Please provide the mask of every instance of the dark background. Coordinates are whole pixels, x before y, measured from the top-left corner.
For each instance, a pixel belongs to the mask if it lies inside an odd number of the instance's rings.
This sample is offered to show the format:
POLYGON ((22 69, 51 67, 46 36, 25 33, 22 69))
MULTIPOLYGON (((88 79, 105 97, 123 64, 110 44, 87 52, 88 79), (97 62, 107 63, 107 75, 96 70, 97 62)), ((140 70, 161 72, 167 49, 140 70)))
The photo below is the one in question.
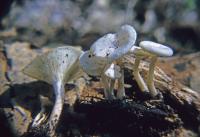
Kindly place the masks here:
POLYGON ((63 43, 77 45, 82 45, 85 50, 100 36, 107 33, 116 31, 120 25, 127 23, 133 25, 136 29, 138 33, 138 38, 137 43, 141 40, 151 40, 165 44, 173 48, 176 53, 184 54, 194 52, 200 50, 199 15, 199 6, 200 2, 197 0, 132 0, 126 0, 122 1, 118 0, 99 0, 95 1, 91 0, 47 0, 43 1, 37 0, 8 0, 4 1, 2 0, 0 4, 0 10, 1 32, 13 28, 17 31, 17 37, 0 37, 2 39, 6 42, 17 41, 28 41, 34 46, 39 47, 47 45, 51 43, 63 43))

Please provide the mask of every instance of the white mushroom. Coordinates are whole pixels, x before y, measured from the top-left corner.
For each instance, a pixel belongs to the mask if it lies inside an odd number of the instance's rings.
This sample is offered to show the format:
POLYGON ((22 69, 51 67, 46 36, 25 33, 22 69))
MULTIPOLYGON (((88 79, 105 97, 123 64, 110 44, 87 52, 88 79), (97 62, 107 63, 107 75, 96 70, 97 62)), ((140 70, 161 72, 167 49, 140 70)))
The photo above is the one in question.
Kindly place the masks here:
POLYGON ((91 46, 90 50, 92 55, 97 56, 95 57, 103 59, 109 63, 111 63, 116 60, 121 59, 121 57, 128 53, 134 44, 136 40, 136 32, 134 28, 132 26, 128 25, 123 25, 120 29, 116 34, 110 34, 112 33, 107 34, 100 38, 91 46))
POLYGON ((95 42, 90 48, 91 56, 95 56, 97 59, 102 60, 102 63, 109 65, 115 61, 120 65, 121 69, 121 77, 118 83, 119 83, 118 87, 118 92, 117 97, 119 98, 123 98, 125 95, 124 85, 124 81, 123 66, 121 62, 121 58, 126 54, 128 53, 131 48, 134 44, 136 39, 136 32, 134 28, 132 26, 128 25, 123 25, 120 29, 116 34, 107 34, 102 37, 95 42))
POLYGON ((146 41, 141 41, 139 45, 143 50, 147 52, 146 54, 151 57, 151 64, 150 62, 148 77, 147 81, 147 85, 150 91, 150 93, 154 98, 158 93, 155 87, 153 79, 154 79, 154 70, 158 55, 159 56, 165 57, 172 56, 173 54, 173 53, 172 49, 168 47, 161 44, 155 43, 156 42, 146 41))
POLYGON ((80 65, 82 68, 88 75, 97 76, 101 77, 101 82, 104 87, 104 92, 105 98, 110 99, 114 99, 113 84, 113 80, 119 76, 120 75, 114 64, 107 64, 105 60, 102 58, 98 58, 90 53, 90 51, 86 51, 81 55, 79 61, 80 59, 80 65), (112 80, 110 80, 111 78, 112 80))
MULTIPOLYGON (((46 82, 53 85, 55 97, 55 103, 49 119, 48 122, 49 134, 52 135, 54 134, 56 126, 57 126, 63 107, 64 99, 64 84, 77 78, 81 76, 82 75, 82 71, 79 66, 79 62, 78 60, 81 53, 81 51, 74 48, 70 46, 63 46, 65 47, 60 47, 55 49, 36 58, 28 65, 24 68, 23 72, 29 76, 46 82)), ((38 119, 37 115, 36 118, 38 119)))
POLYGON ((135 30, 132 26, 128 25, 123 25, 117 33, 116 36, 116 47, 117 47, 115 51, 110 55, 110 59, 111 61, 116 60, 119 65, 121 69, 121 74, 122 74, 119 80, 118 81, 118 87, 117 98, 122 99, 124 97, 125 97, 124 79, 124 66, 122 62, 121 58, 128 53, 131 48, 133 47, 137 37, 137 34, 135 30))

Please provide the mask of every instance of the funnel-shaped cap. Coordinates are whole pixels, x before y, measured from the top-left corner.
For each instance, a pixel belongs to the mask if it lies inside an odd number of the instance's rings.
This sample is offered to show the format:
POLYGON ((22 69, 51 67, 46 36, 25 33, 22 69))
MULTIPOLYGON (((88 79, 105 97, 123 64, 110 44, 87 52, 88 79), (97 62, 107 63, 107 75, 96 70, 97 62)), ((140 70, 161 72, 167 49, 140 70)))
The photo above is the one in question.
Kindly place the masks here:
POLYGON ((134 28, 132 26, 128 25, 123 25, 120 29, 116 34, 107 34, 97 40, 90 48, 91 52, 94 56, 101 57, 105 58, 109 63, 120 58, 126 54, 131 48, 134 44, 136 40, 136 32, 134 28))
POLYGON ((79 66, 79 62, 78 61, 79 57, 82 52, 70 46, 62 46, 64 47, 59 47, 49 52, 37 57, 28 65, 24 68, 23 72, 27 75, 36 79, 44 81, 50 84, 54 81, 60 80, 64 82, 68 82, 81 76, 82 72, 79 66))
POLYGON ((115 45, 116 48, 114 52, 112 52, 110 56, 110 60, 113 61, 120 58, 129 52, 130 49, 134 46, 137 36, 137 34, 135 30, 132 26, 128 25, 123 25, 120 29, 116 34, 116 38, 115 45))

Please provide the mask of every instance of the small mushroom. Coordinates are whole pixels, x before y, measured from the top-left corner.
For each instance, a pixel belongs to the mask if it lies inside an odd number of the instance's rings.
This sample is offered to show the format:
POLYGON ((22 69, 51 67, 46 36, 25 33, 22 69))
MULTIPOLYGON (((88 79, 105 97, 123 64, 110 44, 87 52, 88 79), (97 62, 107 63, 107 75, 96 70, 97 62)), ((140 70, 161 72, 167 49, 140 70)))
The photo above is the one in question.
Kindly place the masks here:
POLYGON ((96 56, 97 59, 102 60, 103 63, 108 65, 116 61, 116 62, 121 68, 121 77, 119 81, 119 85, 117 97, 119 98, 123 98, 125 95, 124 82, 123 65, 121 59, 124 55, 126 55, 134 44, 137 36, 136 37, 136 32, 134 28, 132 26, 128 25, 123 25, 120 29, 116 34, 107 34, 102 37, 95 42, 91 47, 90 49, 91 55, 96 56))
POLYGON ((124 66, 122 62, 122 57, 127 54, 128 54, 129 50, 134 46, 137 36, 137 34, 135 30, 132 26, 128 25, 123 25, 120 29, 116 34, 116 39, 115 44, 116 50, 113 52, 112 53, 109 58, 110 58, 111 61, 116 61, 119 65, 121 69, 121 76, 119 80, 118 81, 118 85, 117 98, 121 99, 125 97, 124 79, 124 66))
MULTIPOLYGON (((53 85, 55 97, 55 103, 49 119, 47 124, 48 124, 49 131, 48 134, 52 136, 54 133, 59 120, 63 108, 64 100, 64 84, 66 83, 82 76, 82 71, 79 66, 79 60, 78 62, 79 57, 82 52, 70 46, 62 46, 64 47, 59 47, 49 52, 37 57, 28 65, 24 68, 23 72, 27 75, 36 79, 44 81, 52 85, 53 85)), ((38 119, 37 115, 36 118, 38 119)))
POLYGON ((151 57, 151 62, 149 67, 149 71, 147 81, 147 85, 150 91, 151 96, 155 97, 158 93, 155 87, 153 79, 154 79, 154 72, 155 66, 158 56, 166 57, 174 55, 173 54, 173 53, 172 49, 168 47, 161 44, 155 43, 156 42, 146 41, 141 41, 139 45, 143 50, 147 52, 146 54, 151 57))
POLYGON ((94 56, 89 52, 91 51, 85 51, 80 57, 80 66, 82 67, 83 71, 87 73, 88 75, 97 76, 101 77, 101 82, 104 87, 104 92, 105 98, 109 99, 113 99, 115 98, 114 96, 113 87, 114 87, 113 83, 114 79, 120 75, 117 69, 114 64, 107 64, 105 60, 103 58, 99 58, 95 56, 94 56))
POLYGON ((128 25, 123 25, 120 29, 116 34, 110 34, 112 33, 107 34, 100 38, 91 46, 90 50, 92 55, 96 56, 97 58, 101 58, 108 62, 108 63, 112 63, 114 61, 119 59, 126 54, 127 54, 134 44, 136 40, 137 35, 135 30, 132 26, 128 25))

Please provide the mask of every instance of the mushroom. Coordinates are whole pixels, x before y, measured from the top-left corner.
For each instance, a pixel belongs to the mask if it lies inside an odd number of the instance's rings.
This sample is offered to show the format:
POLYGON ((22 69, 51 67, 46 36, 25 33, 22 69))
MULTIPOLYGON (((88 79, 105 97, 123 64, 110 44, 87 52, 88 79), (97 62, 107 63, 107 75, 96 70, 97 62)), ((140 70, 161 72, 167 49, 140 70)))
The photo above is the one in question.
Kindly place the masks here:
MULTIPOLYGON (((64 47, 59 47, 49 52, 37 57, 28 65, 24 68, 23 72, 27 75, 36 79, 41 80, 53 85, 55 97, 55 102, 49 119, 47 125, 49 129, 49 130, 48 134, 52 136, 55 132, 55 129, 58 123, 63 108, 64 100, 64 84, 82 76, 82 71, 79 66, 79 61, 78 61, 80 54, 81 56, 82 51, 76 49, 70 46, 62 46, 64 47)), ((36 118, 38 119, 37 115, 36 118)))
POLYGON ((158 95, 158 93, 155 87, 153 79, 154 79, 154 72, 155 66, 158 56, 166 57, 174 55, 173 54, 173 50, 170 48, 161 44, 149 41, 143 41, 139 43, 139 46, 147 53, 145 54, 151 57, 151 61, 150 63, 148 76, 147 81, 147 85, 150 91, 151 96, 154 97, 157 95, 158 95))
POLYGON ((117 60, 116 61, 119 65, 121 69, 121 76, 119 80, 118 81, 118 87, 117 98, 122 99, 124 97, 125 97, 124 79, 124 66, 121 59, 122 59, 123 56, 127 54, 132 47, 133 47, 137 37, 137 34, 135 30, 132 26, 128 25, 123 25, 120 29, 116 34, 116 41, 115 46, 116 48, 114 52, 113 51, 109 58, 110 58, 111 61, 117 60))
POLYGON ((90 51, 86 51, 80 56, 79 61, 80 59, 80 65, 84 72, 85 71, 88 75, 97 76, 101 77, 101 82, 104 87, 104 92, 105 98, 110 99, 110 100, 115 98, 113 90, 114 84, 115 79, 119 77, 120 75, 117 67, 115 66, 117 65, 111 64, 111 65, 106 63, 106 61, 102 58, 98 58, 90 53, 90 51))
POLYGON ((101 62, 108 65, 108 66, 115 61, 121 68, 121 78, 119 79, 118 92, 117 96, 118 98, 122 98, 125 96, 124 81, 123 65, 121 59, 124 55, 126 55, 134 44, 136 40, 136 32, 134 28, 132 26, 128 25, 123 25, 120 29, 116 34, 107 34, 97 40, 90 48, 91 56, 95 56, 98 59, 103 61, 101 62))
POLYGON ((100 38, 91 46, 90 51, 91 55, 101 59, 105 61, 108 65, 109 62, 111 64, 112 62, 117 60, 124 56, 126 54, 127 54, 134 44, 136 40, 137 35, 135 30, 132 26, 128 25, 123 25, 120 29, 116 34, 110 34, 112 33, 107 34, 100 38))

